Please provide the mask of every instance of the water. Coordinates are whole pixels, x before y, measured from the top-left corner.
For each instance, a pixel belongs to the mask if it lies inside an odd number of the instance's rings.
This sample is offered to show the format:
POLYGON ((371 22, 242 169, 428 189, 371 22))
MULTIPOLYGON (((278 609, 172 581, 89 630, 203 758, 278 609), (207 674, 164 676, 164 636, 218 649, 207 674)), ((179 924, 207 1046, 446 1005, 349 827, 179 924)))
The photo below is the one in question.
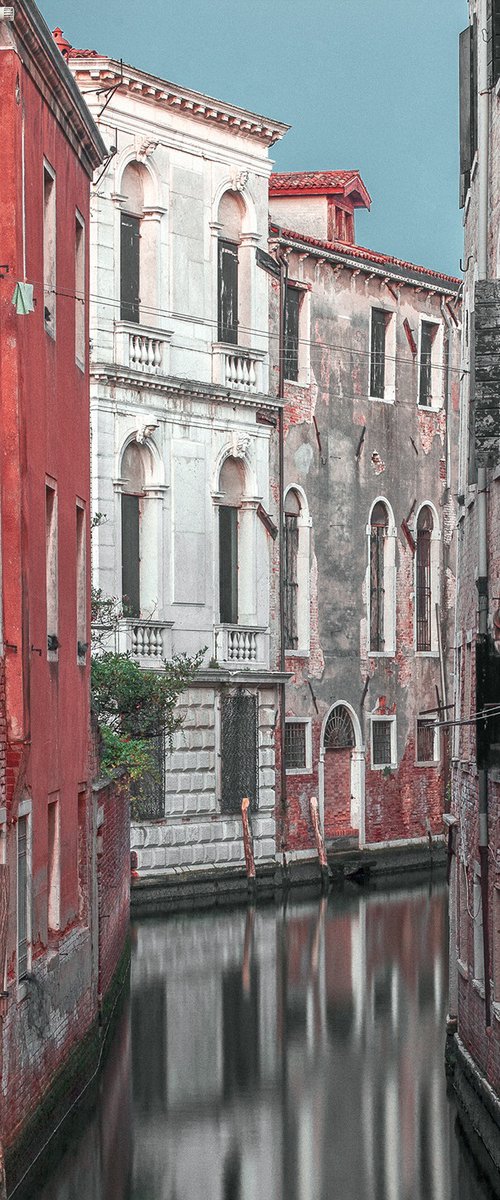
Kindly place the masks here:
POLYGON ((365 892, 302 903, 292 899, 285 908, 264 907, 140 920, 133 925, 133 957, 130 1001, 122 1014, 102 1079, 100 1102, 80 1136, 74 1138, 50 1177, 30 1194, 38 1200, 485 1200, 490 1194, 480 1181, 457 1135, 453 1103, 447 1099, 444 1069, 444 1035, 446 1007, 446 888, 428 886, 411 890, 365 892))

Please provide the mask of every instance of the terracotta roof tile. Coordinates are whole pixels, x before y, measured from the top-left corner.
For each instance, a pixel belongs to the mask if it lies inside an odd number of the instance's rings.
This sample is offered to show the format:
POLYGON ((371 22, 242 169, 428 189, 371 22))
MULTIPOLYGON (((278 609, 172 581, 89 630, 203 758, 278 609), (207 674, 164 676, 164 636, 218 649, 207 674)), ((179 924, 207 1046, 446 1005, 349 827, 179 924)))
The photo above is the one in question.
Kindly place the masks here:
MULTIPOLYGON (((375 264, 391 266, 418 273, 450 283, 458 285, 461 281, 457 278, 405 260, 357 245, 348 244, 337 241, 329 242, 306 235, 287 229, 279 228, 279 234, 288 240, 293 240, 338 254, 345 254, 346 258, 359 258, 375 264)), ((271 227, 272 232, 278 232, 278 228, 274 223, 271 227)))
POLYGON ((322 188, 329 189, 343 189, 350 180, 359 177, 359 173, 356 169, 318 172, 273 173, 270 177, 270 193, 276 193, 280 191, 292 189, 303 190, 322 188))

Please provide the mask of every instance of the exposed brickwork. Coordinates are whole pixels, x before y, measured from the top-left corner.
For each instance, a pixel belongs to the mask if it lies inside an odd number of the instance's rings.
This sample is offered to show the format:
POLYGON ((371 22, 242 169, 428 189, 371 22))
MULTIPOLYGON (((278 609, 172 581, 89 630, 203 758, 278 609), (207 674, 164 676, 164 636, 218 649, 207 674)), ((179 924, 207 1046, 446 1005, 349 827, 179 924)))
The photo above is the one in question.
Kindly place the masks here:
POLYGON ((94 801, 98 807, 97 856, 98 906, 99 922, 99 977, 98 988, 100 997, 104 997, 108 991, 122 954, 127 935, 129 920, 130 876, 130 805, 127 781, 118 779, 94 786, 94 801))

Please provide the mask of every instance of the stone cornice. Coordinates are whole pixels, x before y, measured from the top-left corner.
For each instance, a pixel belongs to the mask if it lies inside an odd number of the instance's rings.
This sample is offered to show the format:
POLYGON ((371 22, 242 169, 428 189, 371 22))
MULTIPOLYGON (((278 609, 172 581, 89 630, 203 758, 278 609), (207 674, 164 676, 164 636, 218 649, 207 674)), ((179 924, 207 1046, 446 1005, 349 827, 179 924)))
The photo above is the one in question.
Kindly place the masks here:
POLYGON ((90 366, 90 375, 92 380, 114 386, 120 385, 127 389, 134 388, 150 392, 218 402, 256 409, 278 409, 284 407, 285 401, 262 393, 246 393, 198 381, 144 373, 112 364, 95 363, 90 366))
POLYGON ((411 264, 399 267, 393 263, 375 262, 367 256, 363 258, 361 248, 354 246, 355 254, 350 255, 348 250, 337 251, 320 244, 314 246, 312 238, 310 242, 298 236, 271 233, 269 237, 269 245, 279 245, 290 251, 296 251, 305 257, 309 256, 355 272, 361 272, 399 284, 404 284, 428 292, 455 298, 459 290, 460 281, 453 282, 450 277, 444 277, 430 271, 426 273, 424 268, 412 269, 411 264))
POLYGON ((198 92, 183 88, 130 66, 104 56, 100 57, 90 56, 86 58, 79 54, 72 55, 70 50, 68 60, 79 84, 87 89, 92 80, 100 88, 108 86, 110 90, 115 87, 123 94, 129 93, 136 98, 144 98, 164 109, 175 111, 195 120, 215 123, 242 137, 257 139, 270 146, 283 137, 290 127, 284 123, 271 120, 253 112, 222 102, 198 92))

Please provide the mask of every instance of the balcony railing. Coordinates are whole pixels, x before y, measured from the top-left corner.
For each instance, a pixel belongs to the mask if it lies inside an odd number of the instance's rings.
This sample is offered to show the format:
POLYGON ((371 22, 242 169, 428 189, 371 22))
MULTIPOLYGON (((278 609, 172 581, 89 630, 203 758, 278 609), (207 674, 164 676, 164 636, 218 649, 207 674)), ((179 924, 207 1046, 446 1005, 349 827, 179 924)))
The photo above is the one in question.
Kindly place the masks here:
POLYGON ((233 390, 249 393, 262 393, 264 389, 264 360, 266 356, 264 351, 244 349, 234 345, 218 344, 213 345, 213 382, 233 390))
POLYGON ((170 347, 171 333, 149 328, 132 322, 119 321, 115 323, 115 359, 118 365, 148 374, 168 375, 170 370, 170 347))
MULTIPOLYGON (((171 657, 171 635, 172 623, 135 618, 122 618, 116 631, 115 644, 118 651, 124 653, 128 653, 143 666, 153 668, 161 668, 163 659, 171 657)), ((106 644, 105 649, 111 648, 106 644)))
POLYGON ((269 654, 269 633, 264 627, 233 626, 221 625, 214 628, 214 658, 222 665, 233 667, 254 668, 264 668, 268 666, 269 654))

